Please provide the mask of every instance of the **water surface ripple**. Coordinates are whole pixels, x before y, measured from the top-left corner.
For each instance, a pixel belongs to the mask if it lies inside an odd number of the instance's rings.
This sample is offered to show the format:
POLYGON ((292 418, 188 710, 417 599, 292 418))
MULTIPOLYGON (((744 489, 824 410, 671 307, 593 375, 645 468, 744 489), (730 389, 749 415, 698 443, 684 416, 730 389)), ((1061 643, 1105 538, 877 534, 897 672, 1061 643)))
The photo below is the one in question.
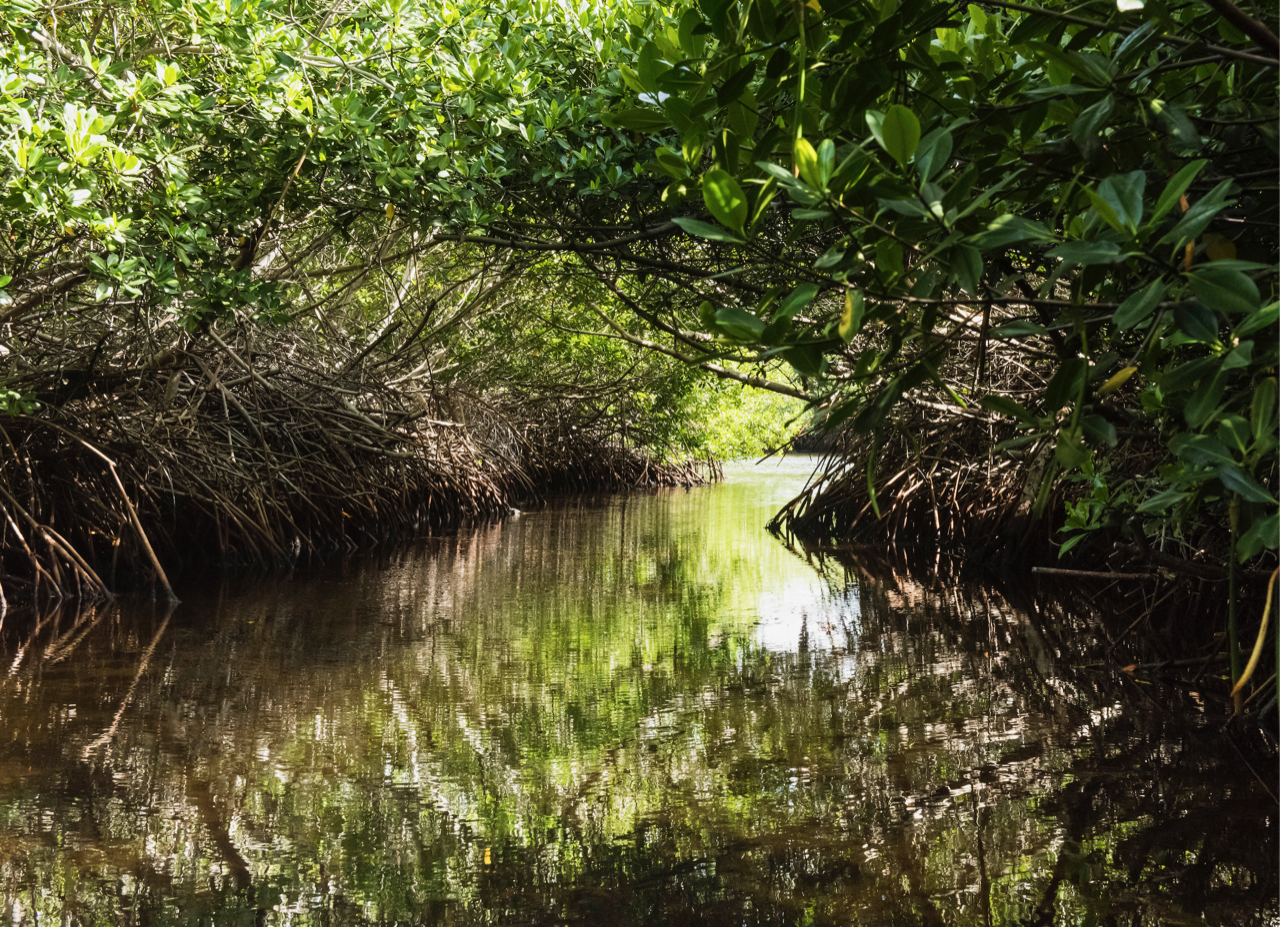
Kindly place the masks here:
POLYGON ((561 502, 505 521, 271 580, 229 582, 192 595, 170 615, 149 604, 10 616, 0 627, 0 915, 11 925, 224 924, 317 925, 462 924, 953 925, 1275 923, 1276 807, 1184 692, 1144 689, 1090 663, 1091 619, 1022 591, 865 570, 849 559, 804 557, 760 528, 803 482, 813 462, 802 459, 731 467, 722 486, 561 502))

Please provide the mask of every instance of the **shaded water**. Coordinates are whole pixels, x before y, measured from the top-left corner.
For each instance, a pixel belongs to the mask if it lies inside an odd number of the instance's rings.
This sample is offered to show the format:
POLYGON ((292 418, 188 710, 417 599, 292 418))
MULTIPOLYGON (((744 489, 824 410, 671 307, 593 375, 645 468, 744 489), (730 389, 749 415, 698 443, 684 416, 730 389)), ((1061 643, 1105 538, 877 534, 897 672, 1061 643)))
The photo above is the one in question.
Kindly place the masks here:
POLYGON ((1276 806, 1190 694, 1138 686, 1090 663, 1089 644, 1067 654, 1062 639, 1102 640, 1088 618, 1016 590, 871 573, 797 555, 759 528, 808 474, 805 460, 731 469, 723 486, 563 503, 509 521, 292 576, 191 594, 170 616, 147 605, 82 614, 11 615, 0 631, 0 916, 11 924, 1095 924, 1272 924, 1277 892, 1276 806))

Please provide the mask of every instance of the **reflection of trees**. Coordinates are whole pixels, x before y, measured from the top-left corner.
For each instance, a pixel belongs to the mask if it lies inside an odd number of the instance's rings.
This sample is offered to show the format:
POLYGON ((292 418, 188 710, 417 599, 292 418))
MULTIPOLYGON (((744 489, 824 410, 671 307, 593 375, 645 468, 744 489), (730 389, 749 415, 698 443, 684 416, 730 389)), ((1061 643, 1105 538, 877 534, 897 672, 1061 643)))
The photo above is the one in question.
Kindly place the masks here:
POLYGON ((1188 727, 1178 711, 1155 712, 1112 676, 1081 669, 1094 615, 955 581, 926 586, 856 561, 824 561, 835 650, 772 654, 753 644, 747 604, 755 592, 750 551, 721 544, 714 511, 692 520, 658 498, 560 519, 546 515, 517 534, 478 530, 383 559, 375 572, 352 567, 341 583, 266 584, 259 595, 162 614, 55 615, 5 628, 0 711, 14 747, 0 763, 0 881, 8 909, 91 923, 290 921, 288 911, 313 912, 316 924, 531 922, 1001 924, 1162 919, 1201 908, 1210 922, 1247 922, 1276 897, 1275 841, 1248 775, 1223 760, 1213 733, 1188 727))

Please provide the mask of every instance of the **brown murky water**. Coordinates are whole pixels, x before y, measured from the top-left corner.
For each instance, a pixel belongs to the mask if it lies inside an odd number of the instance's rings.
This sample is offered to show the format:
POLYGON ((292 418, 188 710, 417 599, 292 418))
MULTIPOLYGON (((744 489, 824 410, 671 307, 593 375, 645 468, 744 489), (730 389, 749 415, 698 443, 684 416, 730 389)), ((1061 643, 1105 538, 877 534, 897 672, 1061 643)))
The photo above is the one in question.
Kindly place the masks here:
POLYGON ((759 527, 808 475, 806 460, 731 469, 723 486, 563 503, 506 522, 339 563, 302 575, 190 591, 171 615, 148 604, 38 615, 11 612, 0 626, 0 919, 18 924, 762 924, 1271 924, 1277 917, 1277 805, 1220 734, 1221 720, 1185 692, 1138 685, 1094 664, 1103 642, 1084 617, 1023 591, 857 571, 792 553, 759 527))

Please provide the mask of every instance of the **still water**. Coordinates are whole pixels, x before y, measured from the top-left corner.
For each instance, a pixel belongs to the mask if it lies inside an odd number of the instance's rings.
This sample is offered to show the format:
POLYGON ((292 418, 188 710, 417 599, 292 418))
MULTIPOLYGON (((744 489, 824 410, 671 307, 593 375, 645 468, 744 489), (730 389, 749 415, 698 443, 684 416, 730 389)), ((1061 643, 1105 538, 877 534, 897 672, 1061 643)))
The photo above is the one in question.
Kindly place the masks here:
POLYGON ((561 502, 508 520, 298 574, 192 590, 171 614, 148 603, 35 615, 12 612, 0 627, 0 919, 16 924, 607 924, 805 925, 1274 924, 1277 887, 1276 805, 1221 735, 1218 710, 1183 690, 1141 685, 1102 665, 1098 619, 1015 589, 908 575, 791 550, 760 527, 805 481, 810 460, 730 467, 718 487, 561 502))

